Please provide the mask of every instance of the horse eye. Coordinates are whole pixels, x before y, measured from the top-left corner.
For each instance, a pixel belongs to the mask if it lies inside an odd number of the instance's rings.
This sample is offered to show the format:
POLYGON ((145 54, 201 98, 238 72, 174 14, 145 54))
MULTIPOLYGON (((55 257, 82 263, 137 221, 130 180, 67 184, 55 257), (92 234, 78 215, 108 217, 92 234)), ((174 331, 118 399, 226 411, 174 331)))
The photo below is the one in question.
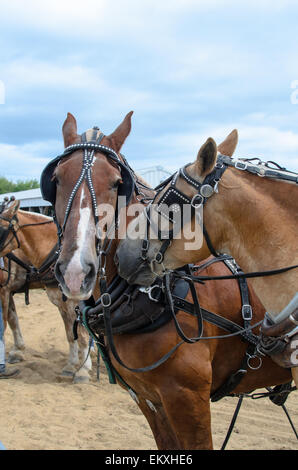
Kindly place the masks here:
POLYGON ((118 189, 119 185, 123 182, 121 181, 123 180, 120 179, 116 180, 113 184, 112 182, 111 188, 114 189, 118 189))

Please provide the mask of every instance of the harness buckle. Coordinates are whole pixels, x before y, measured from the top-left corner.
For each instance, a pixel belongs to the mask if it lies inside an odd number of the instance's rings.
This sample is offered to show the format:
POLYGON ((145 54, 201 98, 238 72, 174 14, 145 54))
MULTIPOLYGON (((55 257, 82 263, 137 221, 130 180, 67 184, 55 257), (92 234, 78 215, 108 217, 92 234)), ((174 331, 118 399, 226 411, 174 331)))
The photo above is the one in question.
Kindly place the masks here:
POLYGON ((111 299, 111 295, 108 293, 103 293, 101 296, 101 302, 103 307, 105 308, 110 307, 112 302, 111 299))
POLYGON ((142 244, 142 248, 141 246, 142 251, 148 251, 149 245, 149 240, 147 239, 143 239, 142 244))
POLYGON ((239 170, 242 170, 243 171, 247 169, 247 164, 246 162, 236 161, 235 164, 235 168, 239 170))
POLYGON ((248 321, 252 320, 252 309, 251 305, 247 304, 244 304, 242 307, 242 316, 243 320, 248 321))

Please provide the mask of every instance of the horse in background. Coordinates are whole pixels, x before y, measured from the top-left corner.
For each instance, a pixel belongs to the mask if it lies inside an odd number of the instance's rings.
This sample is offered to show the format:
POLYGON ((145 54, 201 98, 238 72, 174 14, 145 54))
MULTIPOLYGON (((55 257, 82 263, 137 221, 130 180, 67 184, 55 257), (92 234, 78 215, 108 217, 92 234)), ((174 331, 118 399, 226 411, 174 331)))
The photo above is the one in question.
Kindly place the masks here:
MULTIPOLYGON (((8 261, 5 255, 12 253, 29 268, 34 267, 37 272, 53 249, 57 241, 56 227, 52 219, 40 214, 19 210, 20 201, 14 200, 6 204, 0 215, 0 225, 1 233, 7 235, 4 243, 0 244, 0 257, 4 257, 7 266, 8 261)), ((69 348, 68 360, 61 372, 61 376, 72 376, 74 383, 88 383, 90 379, 90 373, 92 365, 89 344, 89 334, 80 326, 78 330, 78 339, 74 340, 73 326, 76 316, 75 310, 77 302, 64 298, 53 274, 49 269, 47 277, 33 276, 30 282, 30 289, 44 288, 50 301, 58 308, 64 325, 69 348)), ((4 280, 0 293, 3 303, 3 312, 4 322, 8 321, 13 333, 15 345, 13 350, 9 354, 9 362, 21 361, 25 358, 23 354, 25 347, 13 301, 12 294, 22 288, 26 282, 27 271, 12 260, 10 278, 5 286, 7 275, 2 269, 4 280)))

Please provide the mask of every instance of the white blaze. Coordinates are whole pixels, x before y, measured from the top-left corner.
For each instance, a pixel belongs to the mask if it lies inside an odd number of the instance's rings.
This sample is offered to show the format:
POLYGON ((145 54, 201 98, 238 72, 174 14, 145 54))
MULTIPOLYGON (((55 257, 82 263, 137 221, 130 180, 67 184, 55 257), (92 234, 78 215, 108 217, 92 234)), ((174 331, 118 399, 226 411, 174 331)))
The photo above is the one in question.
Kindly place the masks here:
POLYGON ((86 274, 83 267, 82 263, 83 253, 84 247, 88 246, 87 240, 89 235, 92 230, 90 230, 93 226, 93 224, 90 224, 91 220, 91 212, 90 207, 86 207, 82 208, 82 204, 84 199, 85 193, 84 187, 81 192, 80 207, 79 222, 77 228, 77 233, 76 237, 77 247, 67 267, 64 277, 65 282, 67 286, 71 293, 75 294, 79 294, 81 286, 86 274))

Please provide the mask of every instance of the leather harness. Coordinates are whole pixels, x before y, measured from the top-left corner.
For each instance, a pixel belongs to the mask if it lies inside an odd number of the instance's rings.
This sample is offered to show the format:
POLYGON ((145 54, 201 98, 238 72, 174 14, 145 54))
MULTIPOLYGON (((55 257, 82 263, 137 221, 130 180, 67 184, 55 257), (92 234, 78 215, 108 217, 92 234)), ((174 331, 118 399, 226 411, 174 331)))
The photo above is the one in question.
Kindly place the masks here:
MULTIPOLYGON (((7 279, 0 287, 4 287, 8 285, 11 275, 11 262, 14 262, 26 271, 26 280, 23 286, 13 293, 25 293, 25 302, 27 306, 29 303, 29 291, 30 287, 33 282, 40 282, 45 285, 58 286, 58 283, 55 277, 53 269, 58 257, 58 244, 56 244, 47 256, 43 263, 38 269, 32 265, 25 262, 13 253, 9 253, 5 256, 8 260, 7 279)), ((0 207, 0 220, 8 221, 8 226, 4 227, 0 225, 0 251, 4 250, 14 238, 16 239, 18 248, 20 248, 20 242, 17 233, 19 229, 30 226, 37 226, 52 223, 52 220, 42 221, 42 222, 19 225, 17 214, 14 214, 11 219, 3 216, 3 213, 9 203, 15 199, 13 198, 10 200, 4 200, 0 207), (7 241, 8 237, 11 232, 12 238, 7 241)))
MULTIPOLYGON (((152 370, 163 363, 185 342, 193 343, 203 339, 224 338, 228 336, 241 336, 249 345, 240 367, 211 398, 215 401, 232 392, 246 373, 248 367, 254 368, 249 361, 255 357, 258 338, 250 331, 259 324, 251 325, 252 313, 245 276, 231 257, 225 255, 221 257, 214 251, 216 255, 214 262, 223 261, 233 273, 228 278, 238 279, 241 294, 243 327, 201 307, 193 284, 194 276, 197 282, 205 282, 191 274, 191 267, 186 267, 186 272, 177 271, 165 276, 164 280, 160 280, 146 292, 137 286, 129 286, 117 276, 108 286, 105 274, 106 257, 112 244, 107 237, 101 246, 98 239, 97 244, 99 259, 99 282, 101 295, 97 302, 92 298, 85 302, 81 302, 77 310, 77 319, 74 329, 76 335, 76 325, 81 322, 94 340, 107 368, 111 383, 116 383, 116 378, 123 383, 133 396, 134 392, 123 380, 112 364, 108 350, 112 353, 117 362, 130 371, 141 372, 152 370), (128 367, 119 356, 114 345, 113 334, 138 333, 151 332, 165 324, 173 319, 178 334, 182 339, 174 348, 153 364, 138 369, 128 367), (181 329, 175 314, 180 310, 195 316, 198 324, 198 337, 188 338, 181 329), (228 335, 209 337, 203 337, 203 321, 208 321, 227 331, 228 335), (153 312, 150 318, 142 308, 148 301, 153 312), (184 300, 190 288, 193 303, 184 300), (153 296, 153 288, 159 293, 158 297, 153 296), (108 349, 105 344, 104 335, 107 339, 108 349)), ((57 223, 59 242, 61 240, 74 197, 85 178, 91 195, 95 224, 97 221, 96 198, 93 186, 91 169, 95 150, 100 152, 119 166, 123 181, 118 190, 118 194, 126 195, 126 205, 130 201, 133 193, 139 191, 138 185, 133 176, 134 174, 124 158, 120 160, 114 150, 100 144, 103 135, 98 138, 96 133, 96 139, 90 142, 83 138, 80 143, 67 147, 62 155, 58 156, 47 165, 41 176, 41 190, 44 198, 55 205, 56 189, 55 183, 52 179, 53 171, 62 160, 77 150, 83 150, 84 154, 81 174, 74 187, 68 202, 62 227, 57 223)), ((205 203, 209 196, 210 188, 215 192, 219 180, 226 167, 225 161, 215 171, 204 184, 199 186, 200 193, 190 201, 194 209, 199 205, 205 203)), ((184 169, 184 177, 189 177, 184 169)), ((181 206, 181 196, 177 205, 181 206)), ((115 226, 118 221, 115 215, 115 226)), ((261 360, 257 368, 261 366, 261 360)))

